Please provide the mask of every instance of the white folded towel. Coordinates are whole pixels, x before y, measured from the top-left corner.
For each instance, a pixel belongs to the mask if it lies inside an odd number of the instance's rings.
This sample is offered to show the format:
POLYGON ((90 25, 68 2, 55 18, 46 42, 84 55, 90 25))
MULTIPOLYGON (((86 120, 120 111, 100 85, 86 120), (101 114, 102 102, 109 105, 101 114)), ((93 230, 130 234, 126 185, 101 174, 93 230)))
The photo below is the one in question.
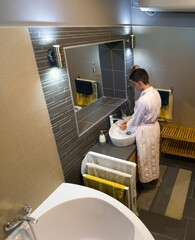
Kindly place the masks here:
POLYGON ((112 169, 100 166, 96 164, 91 163, 87 163, 88 170, 88 174, 90 174, 90 175, 105 179, 106 180, 118 183, 124 185, 128 187, 131 187, 132 183, 132 176, 129 174, 121 172, 116 170, 112 170, 112 169))

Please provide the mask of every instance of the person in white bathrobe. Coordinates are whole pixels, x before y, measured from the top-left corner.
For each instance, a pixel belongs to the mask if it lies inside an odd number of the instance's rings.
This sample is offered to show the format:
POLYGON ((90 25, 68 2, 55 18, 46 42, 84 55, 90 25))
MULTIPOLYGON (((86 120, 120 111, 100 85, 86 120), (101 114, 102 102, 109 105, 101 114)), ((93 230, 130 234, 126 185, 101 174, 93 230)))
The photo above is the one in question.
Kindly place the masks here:
POLYGON ((159 155, 160 133, 160 128, 159 124, 157 120, 160 113, 161 103, 161 99, 159 94, 149 83, 149 78, 148 73, 143 69, 139 68, 131 73, 130 77, 130 81, 133 83, 136 90, 141 91, 141 94, 139 98, 135 103, 134 114, 129 118, 123 122, 120 126, 121 130, 131 129, 133 127, 137 127, 136 132, 136 141, 138 157, 137 159, 139 179, 143 186, 150 187, 154 187, 159 186, 160 182, 159 173, 159 155))

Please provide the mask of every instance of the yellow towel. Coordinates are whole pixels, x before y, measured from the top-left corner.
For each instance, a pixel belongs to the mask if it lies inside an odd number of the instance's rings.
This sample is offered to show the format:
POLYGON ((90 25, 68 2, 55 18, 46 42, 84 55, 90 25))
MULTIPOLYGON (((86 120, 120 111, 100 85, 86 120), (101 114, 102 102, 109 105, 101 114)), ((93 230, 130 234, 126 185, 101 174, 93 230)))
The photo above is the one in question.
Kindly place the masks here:
POLYGON ((77 104, 81 106, 85 106, 97 100, 97 96, 93 93, 92 95, 86 95, 81 93, 77 93, 77 104))
POLYGON ((93 80, 84 79, 78 78, 76 78, 76 80, 87 81, 92 83, 93 93, 92 95, 86 95, 81 93, 77 93, 77 105, 84 106, 85 106, 97 100, 98 99, 97 86, 97 82, 93 80))
POLYGON ((168 91, 169 93, 169 102, 168 106, 162 106, 160 112, 160 114, 158 120, 162 122, 165 121, 170 122, 172 121, 173 105, 173 95, 171 91, 172 90, 160 89, 154 88, 157 90, 164 91, 168 91))
POLYGON ((125 186, 120 184, 116 183, 96 177, 93 176, 88 174, 84 174, 84 178, 85 186, 90 187, 105 193, 111 196, 116 199, 122 203, 126 205, 125 186))
POLYGON ((164 121, 171 122, 172 120, 173 103, 173 97, 171 94, 169 97, 169 105, 167 106, 162 106, 160 112, 160 114, 158 120, 160 121, 164 121))

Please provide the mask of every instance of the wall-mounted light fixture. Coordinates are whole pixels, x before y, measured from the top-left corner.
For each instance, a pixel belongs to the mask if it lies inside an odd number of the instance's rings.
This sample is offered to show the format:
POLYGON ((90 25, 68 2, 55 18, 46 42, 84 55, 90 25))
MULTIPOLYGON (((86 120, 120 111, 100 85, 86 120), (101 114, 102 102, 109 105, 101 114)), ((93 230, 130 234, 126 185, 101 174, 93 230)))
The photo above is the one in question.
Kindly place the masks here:
POLYGON ((195 12, 195 4, 194 0, 189 0, 185 1, 181 0, 157 0, 159 1, 153 0, 139 0, 138 4, 141 11, 146 11, 146 12, 150 11, 155 12, 195 12))
POLYGON ((61 55, 60 50, 60 45, 53 45, 54 54, 56 59, 56 63, 57 67, 62 68, 63 68, 61 55))
POLYGON ((133 49, 134 47, 135 49, 135 36, 134 35, 130 35, 128 39, 127 38, 126 42, 129 43, 129 47, 133 49))
POLYGON ((53 49, 51 48, 49 48, 47 52, 47 58, 50 65, 52 67, 56 66, 56 62, 53 49))
POLYGON ((131 73, 133 73, 135 70, 140 68, 139 65, 133 65, 131 69, 131 73))
POLYGON ((136 44, 135 46, 135 36, 134 35, 130 35, 130 46, 132 49, 135 48, 136 44))

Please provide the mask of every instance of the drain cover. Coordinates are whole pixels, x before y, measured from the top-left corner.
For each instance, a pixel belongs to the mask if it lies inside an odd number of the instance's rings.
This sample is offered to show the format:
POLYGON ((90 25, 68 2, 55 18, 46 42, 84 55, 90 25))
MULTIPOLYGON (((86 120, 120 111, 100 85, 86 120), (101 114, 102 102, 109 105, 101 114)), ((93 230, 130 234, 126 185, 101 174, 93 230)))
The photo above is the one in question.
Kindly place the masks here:
POLYGON ((131 132, 129 131, 125 133, 128 135, 131 135, 131 132))

